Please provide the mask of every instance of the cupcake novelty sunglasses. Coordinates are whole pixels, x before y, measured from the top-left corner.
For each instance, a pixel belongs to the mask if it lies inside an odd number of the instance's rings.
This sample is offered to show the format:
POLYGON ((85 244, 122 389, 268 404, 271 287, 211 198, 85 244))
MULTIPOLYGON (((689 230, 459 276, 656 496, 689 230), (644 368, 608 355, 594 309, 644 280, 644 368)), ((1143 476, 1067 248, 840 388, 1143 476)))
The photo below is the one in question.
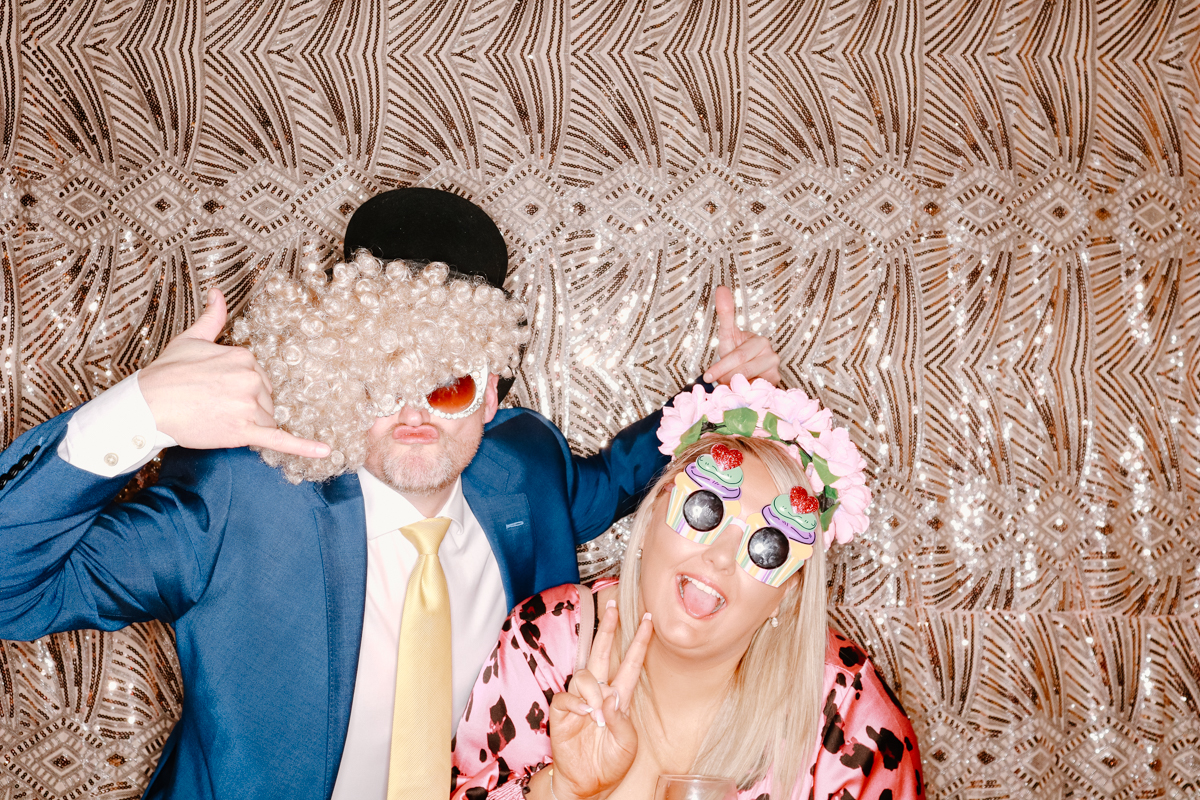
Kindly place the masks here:
POLYGON ((718 443, 709 453, 702 454, 676 475, 666 514, 666 524, 685 538, 703 545, 710 545, 732 524, 743 531, 736 558, 739 566, 755 579, 777 588, 799 570, 805 560, 812 554, 816 537, 819 502, 802 487, 796 486, 777 496, 760 510, 743 518, 740 497, 744 477, 740 467, 744 457, 740 451, 718 443))

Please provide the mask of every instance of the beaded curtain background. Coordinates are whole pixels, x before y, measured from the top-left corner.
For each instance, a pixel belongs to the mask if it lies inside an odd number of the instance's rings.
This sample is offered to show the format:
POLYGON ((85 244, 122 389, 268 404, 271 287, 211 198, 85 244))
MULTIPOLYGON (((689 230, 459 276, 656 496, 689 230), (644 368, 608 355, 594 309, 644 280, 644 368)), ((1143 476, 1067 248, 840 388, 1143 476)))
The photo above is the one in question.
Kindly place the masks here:
MULTIPOLYGON (((333 260, 349 213, 370 194, 398 185, 442 186, 476 200, 498 220, 512 249, 510 285, 528 301, 536 333, 514 395, 557 421, 580 451, 590 451, 689 381, 713 356, 712 286, 733 284, 746 325, 771 336, 784 360, 784 382, 820 396, 851 429, 870 462, 877 494, 871 531, 836 554, 831 590, 834 621, 868 647, 901 696, 923 741, 929 793, 942 797, 1146 797, 1190 795, 1200 784, 1200 477, 1200 272, 1198 268, 1200 12, 1197 2, 1089 2, 1085 0, 638 2, 221 0, 0 0, 0 260, 3 440, 97 394, 149 360, 194 318, 206 288, 219 285, 240 309, 269 269, 333 260)), ((68 633, 32 643, 0 643, 0 798, 137 797, 183 700, 168 628, 144 624, 114 634, 68 633)), ((589 573, 610 569, 621 548, 620 530, 580 555, 589 573)))

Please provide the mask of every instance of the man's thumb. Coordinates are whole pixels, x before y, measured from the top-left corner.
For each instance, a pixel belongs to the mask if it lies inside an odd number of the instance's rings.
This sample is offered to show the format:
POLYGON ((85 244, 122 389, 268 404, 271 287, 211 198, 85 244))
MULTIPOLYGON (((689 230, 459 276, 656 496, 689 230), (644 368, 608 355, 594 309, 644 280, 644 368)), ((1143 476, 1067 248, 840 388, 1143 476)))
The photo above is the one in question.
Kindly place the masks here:
POLYGON ((193 324, 180 335, 212 342, 218 337, 226 324, 227 316, 227 309, 224 296, 218 289, 212 288, 208 292, 206 309, 193 324))

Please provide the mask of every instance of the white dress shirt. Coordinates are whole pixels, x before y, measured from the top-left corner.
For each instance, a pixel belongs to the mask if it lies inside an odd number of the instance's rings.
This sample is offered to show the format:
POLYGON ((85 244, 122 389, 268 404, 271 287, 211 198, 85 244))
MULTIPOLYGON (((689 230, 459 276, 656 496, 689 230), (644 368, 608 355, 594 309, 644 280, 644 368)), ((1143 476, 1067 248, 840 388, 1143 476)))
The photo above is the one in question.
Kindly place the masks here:
MULTIPOLYGON (((398 531, 399 527, 425 518, 402 496, 362 468, 358 472, 364 493, 368 558, 366 600, 361 648, 346 744, 332 796, 333 800, 385 799, 386 795, 399 633, 410 571, 418 555, 414 546, 398 531)), ((500 571, 485 534, 465 501, 459 479, 449 500, 435 516, 447 516, 453 521, 439 548, 439 558, 448 584, 452 625, 452 680, 453 700, 452 731, 457 726, 483 662, 494 647, 508 611, 500 571)))
MULTIPOLYGON (((403 496, 362 468, 357 472, 364 497, 367 545, 367 582, 361 646, 346 743, 332 797, 336 800, 384 800, 386 794, 399 634, 409 575, 417 556, 416 548, 399 532, 399 527, 424 518, 403 496)), ((438 551, 449 589, 452 625, 452 727, 456 728, 480 669, 495 643, 508 609, 499 567, 483 530, 464 499, 460 478, 450 498, 436 516, 447 516, 453 521, 438 551)), ((57 455, 76 467, 105 477, 134 472, 175 441, 155 428, 153 416, 139 388, 135 373, 81 408, 71 419, 57 455)))

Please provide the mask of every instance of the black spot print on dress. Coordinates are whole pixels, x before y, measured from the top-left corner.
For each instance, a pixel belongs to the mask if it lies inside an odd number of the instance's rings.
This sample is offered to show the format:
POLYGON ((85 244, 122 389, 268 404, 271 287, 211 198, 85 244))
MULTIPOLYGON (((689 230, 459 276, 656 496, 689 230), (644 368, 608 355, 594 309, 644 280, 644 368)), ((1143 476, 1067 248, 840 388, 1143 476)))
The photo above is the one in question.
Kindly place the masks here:
POLYGON ((866 745, 854 742, 852 752, 841 754, 840 763, 852 769, 860 769, 865 777, 869 777, 873 764, 875 751, 866 745))
POLYGON ((852 645, 847 645, 840 648, 839 655, 844 665, 848 668, 852 668, 861 664, 865 661, 865 655, 856 647, 852 645))
POLYGON ((490 710, 490 723, 487 738, 488 747, 494 757, 516 736, 515 726, 508 714, 504 698, 500 697, 490 710))
POLYGON ((542 729, 546 716, 540 704, 535 700, 526 716, 526 720, 529 725, 531 730, 538 731, 542 729))
POLYGON ((554 666, 553 661, 540 642, 541 631, 536 621, 546 614, 547 610, 543 598, 539 595, 534 595, 521 608, 519 616, 523 621, 519 629, 524 642, 529 648, 538 652, 545 660, 549 666, 554 666))
POLYGON ((837 692, 830 690, 823 711, 826 721, 823 738, 823 747, 832 754, 838 754, 845 742, 845 737, 841 726, 842 720, 835 701, 837 692))
POLYGON ((543 598, 539 593, 529 598, 521 607, 519 614, 519 618, 523 621, 532 621, 538 619, 546 613, 546 606, 543 598))
POLYGON ((499 668, 498 667, 498 661, 500 649, 499 641, 491 652, 486 661, 482 673, 482 680, 484 684, 488 684, 493 677, 498 677, 499 668))
POLYGON ((466 800, 486 800, 488 789, 481 787, 470 787, 465 794, 466 800))
POLYGON ((905 751, 903 743, 894 733, 885 728, 878 731, 869 726, 866 729, 868 735, 875 741, 883 760, 884 768, 890 771, 896 769, 900 763, 905 751))

